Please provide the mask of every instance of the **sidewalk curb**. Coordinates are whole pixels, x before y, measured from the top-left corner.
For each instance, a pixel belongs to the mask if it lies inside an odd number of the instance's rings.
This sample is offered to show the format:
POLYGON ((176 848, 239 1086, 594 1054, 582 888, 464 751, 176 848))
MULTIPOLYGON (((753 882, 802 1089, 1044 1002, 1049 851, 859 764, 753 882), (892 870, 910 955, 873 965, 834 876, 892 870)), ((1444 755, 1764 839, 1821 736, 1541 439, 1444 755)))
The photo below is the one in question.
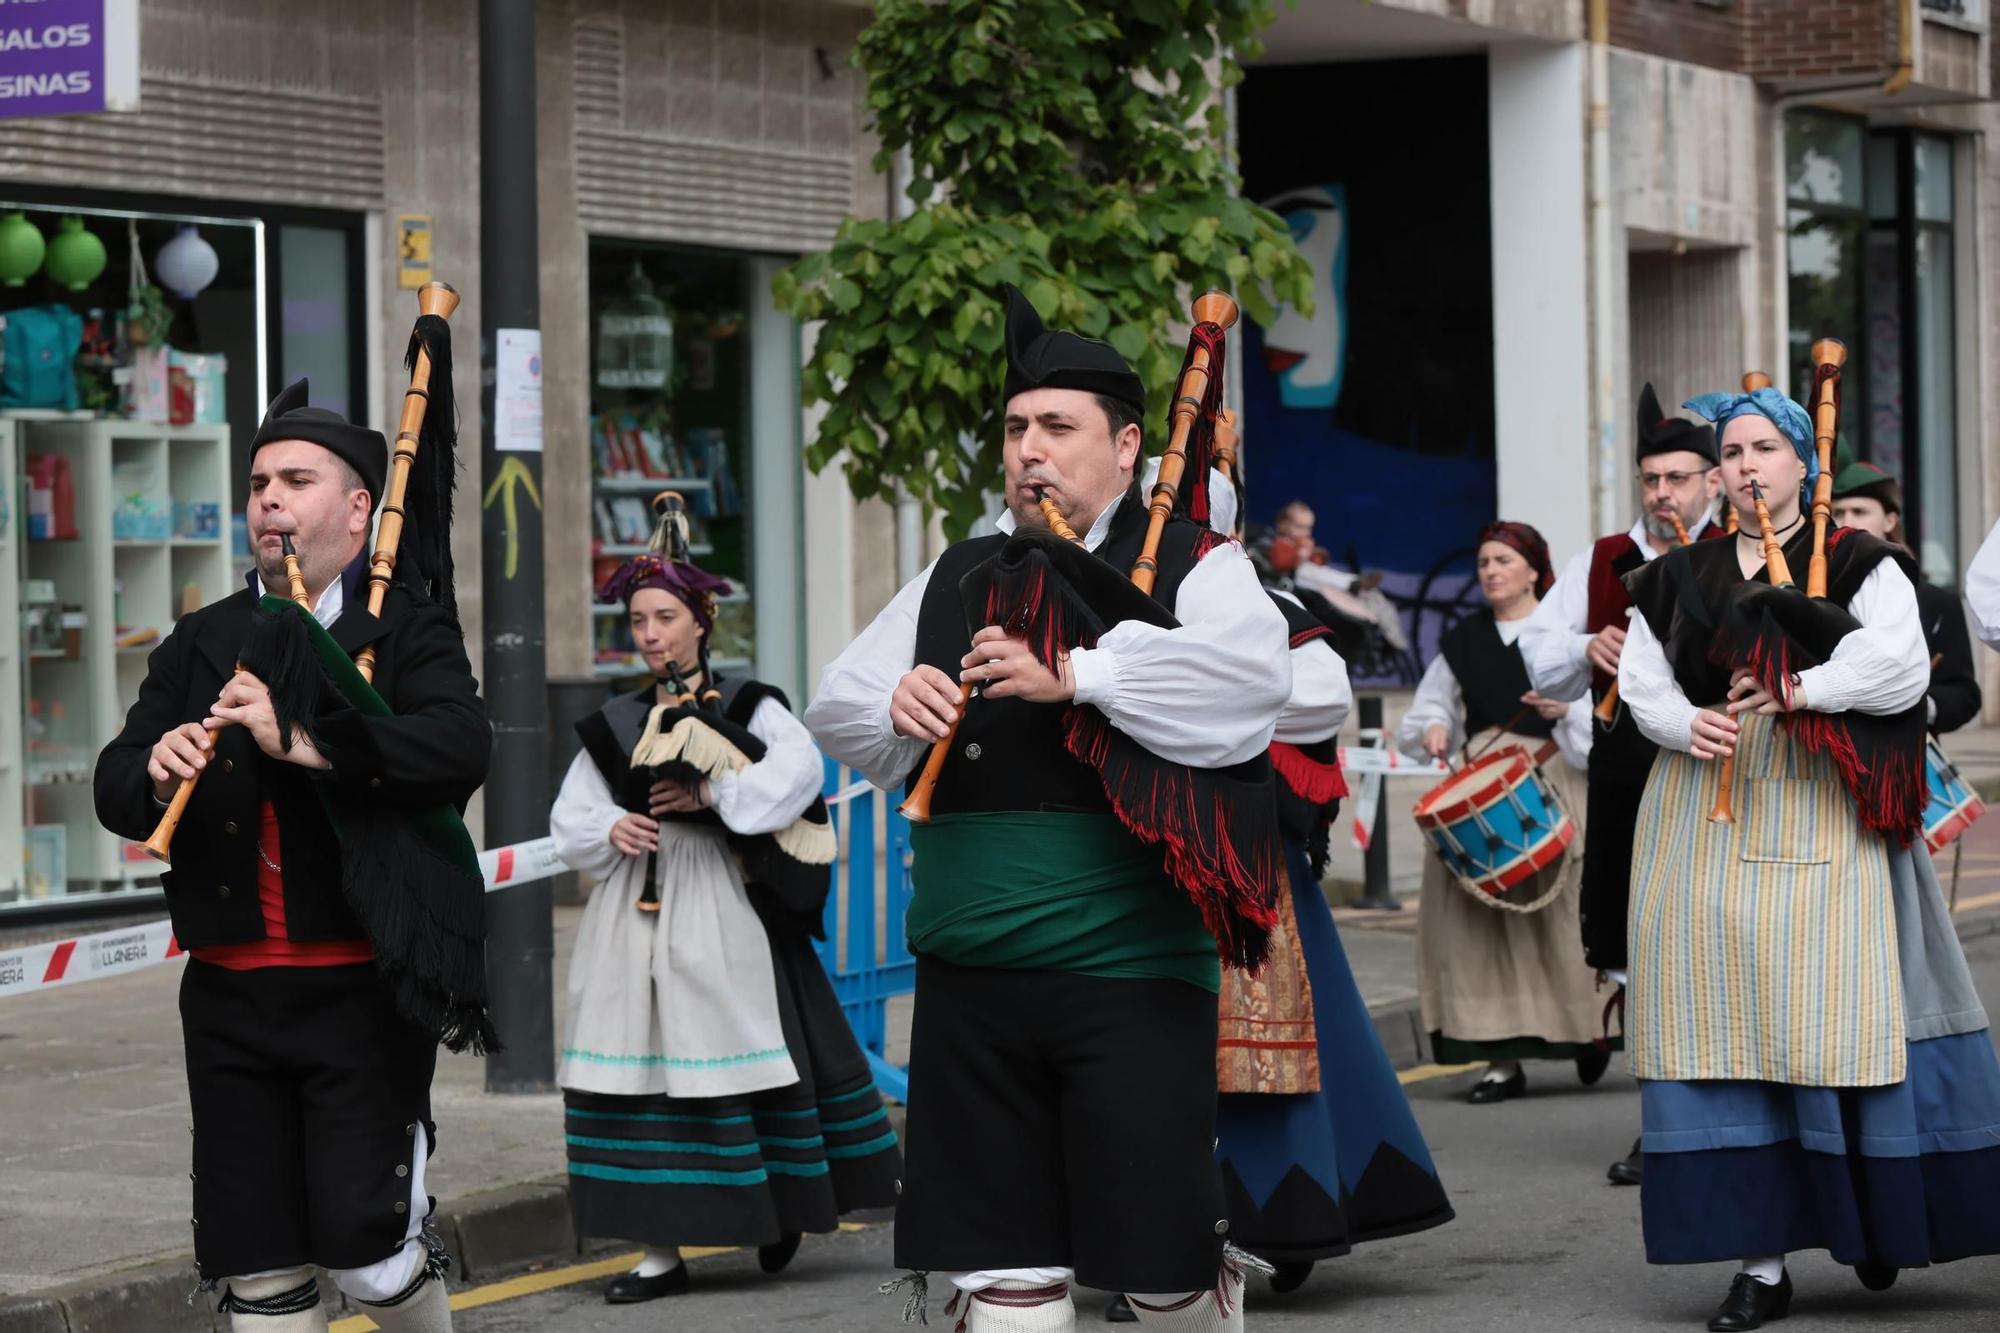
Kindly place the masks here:
MULTIPOLYGON (((213 1295, 201 1295, 190 1306, 187 1294, 196 1284, 192 1253, 169 1260, 19 1296, 0 1296, 0 1333, 227 1333, 229 1320, 212 1314, 213 1295)), ((574 1229, 566 1185, 560 1177, 480 1192, 438 1203, 432 1222, 454 1259, 450 1285, 457 1288, 529 1270, 565 1264, 606 1247, 581 1245, 574 1229)), ((356 1312, 322 1275, 322 1301, 331 1320, 356 1312)), ((900 1140, 906 1117, 901 1103, 888 1103, 889 1122, 900 1140)))

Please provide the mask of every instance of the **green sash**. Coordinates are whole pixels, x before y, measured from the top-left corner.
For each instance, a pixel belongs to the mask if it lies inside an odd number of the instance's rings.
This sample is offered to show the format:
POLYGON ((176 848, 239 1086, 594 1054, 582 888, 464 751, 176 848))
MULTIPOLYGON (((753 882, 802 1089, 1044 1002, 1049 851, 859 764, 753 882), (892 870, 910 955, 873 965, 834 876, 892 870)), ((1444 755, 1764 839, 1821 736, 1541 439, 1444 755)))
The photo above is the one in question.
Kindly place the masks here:
POLYGON ((1028 812, 943 815, 911 828, 914 894, 905 925, 911 951, 965 967, 1047 970, 1117 978, 1155 977, 1185 981, 1211 992, 1220 990, 1220 965, 1215 941, 1187 896, 1165 875, 1162 850, 1142 845, 1110 815, 1028 812))

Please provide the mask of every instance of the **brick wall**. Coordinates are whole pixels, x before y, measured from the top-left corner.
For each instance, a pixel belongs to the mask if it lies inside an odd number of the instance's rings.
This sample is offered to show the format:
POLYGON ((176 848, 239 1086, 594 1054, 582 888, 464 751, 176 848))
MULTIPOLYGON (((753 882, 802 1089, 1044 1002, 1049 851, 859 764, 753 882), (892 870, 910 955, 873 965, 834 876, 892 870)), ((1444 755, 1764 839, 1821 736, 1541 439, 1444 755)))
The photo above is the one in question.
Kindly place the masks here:
POLYGON ((1612 45, 1678 61, 1740 72, 1745 62, 1746 15, 1766 7, 1770 0, 1735 0, 1721 7, 1698 0, 1609 0, 1608 13, 1612 45))
POLYGON ((1785 34, 1784 40, 1754 42, 1747 51, 1746 70, 1761 81, 1797 81, 1866 76, 1887 70, 1894 63, 1896 48, 1896 0, 1757 0, 1755 15, 1758 33, 1785 34))
POLYGON ((1785 83, 1832 80, 1884 72, 1894 62, 1896 0, 1730 0, 1720 5, 1702 0, 1609 0, 1610 41, 1617 46, 1665 58, 1752 75, 1761 82, 1785 83))

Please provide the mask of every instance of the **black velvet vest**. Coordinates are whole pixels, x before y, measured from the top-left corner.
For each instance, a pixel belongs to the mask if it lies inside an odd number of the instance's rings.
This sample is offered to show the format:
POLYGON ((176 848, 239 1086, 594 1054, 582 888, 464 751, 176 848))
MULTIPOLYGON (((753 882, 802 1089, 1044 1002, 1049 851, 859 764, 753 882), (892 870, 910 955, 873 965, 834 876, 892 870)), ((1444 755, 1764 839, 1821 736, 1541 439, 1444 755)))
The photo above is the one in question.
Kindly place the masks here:
POLYGON ((1519 701, 1532 687, 1518 645, 1502 641, 1491 608, 1473 612, 1440 638, 1440 648, 1459 684, 1466 710, 1465 734, 1470 737, 1490 728, 1502 728, 1516 734, 1538 737, 1553 736, 1556 724, 1519 701))
MULTIPOLYGON (((932 798, 933 814, 1029 810, 1110 812, 1102 780, 1097 770, 1072 758, 1064 747, 1061 726, 1068 704, 1032 704, 1021 700, 975 698, 968 707, 932 798)), ((925 590, 918 616, 915 663, 932 665, 957 681, 972 637, 959 588, 961 578, 1000 551, 1007 537, 996 533, 956 543, 940 557, 925 590)), ((1153 596, 1171 613, 1181 583, 1196 562, 1195 548, 1204 531, 1191 521, 1175 518, 1166 525, 1158 555, 1159 573, 1153 596)), ((1147 525, 1147 509, 1128 491, 1096 555, 1120 571, 1129 571, 1140 555, 1147 525)), ((913 787, 918 769, 910 776, 905 788, 913 787)))

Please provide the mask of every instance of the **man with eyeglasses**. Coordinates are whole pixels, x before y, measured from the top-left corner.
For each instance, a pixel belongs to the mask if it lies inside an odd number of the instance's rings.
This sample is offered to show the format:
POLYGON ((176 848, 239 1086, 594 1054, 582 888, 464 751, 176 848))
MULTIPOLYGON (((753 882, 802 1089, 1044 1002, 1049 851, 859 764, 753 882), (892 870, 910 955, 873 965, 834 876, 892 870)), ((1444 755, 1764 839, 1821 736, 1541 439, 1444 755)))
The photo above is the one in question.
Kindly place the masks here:
MULTIPOLYGON (((1589 690, 1600 704, 1615 684, 1631 605, 1623 579, 1679 544, 1681 527, 1693 541, 1721 534, 1711 519, 1720 484, 1714 428, 1663 414, 1650 382, 1639 398, 1637 446, 1640 517, 1628 532, 1605 537, 1571 558, 1524 628, 1519 645, 1535 690, 1554 700, 1575 700, 1589 690)), ((1625 710, 1614 706, 1611 723, 1598 719, 1589 763, 1587 829, 1580 903, 1585 961, 1622 989, 1626 982, 1628 909, 1633 848, 1639 806, 1658 746, 1644 736, 1625 710)), ((1643 1162, 1636 1141, 1629 1156, 1611 1165, 1607 1176, 1615 1184, 1639 1184, 1643 1162)))

